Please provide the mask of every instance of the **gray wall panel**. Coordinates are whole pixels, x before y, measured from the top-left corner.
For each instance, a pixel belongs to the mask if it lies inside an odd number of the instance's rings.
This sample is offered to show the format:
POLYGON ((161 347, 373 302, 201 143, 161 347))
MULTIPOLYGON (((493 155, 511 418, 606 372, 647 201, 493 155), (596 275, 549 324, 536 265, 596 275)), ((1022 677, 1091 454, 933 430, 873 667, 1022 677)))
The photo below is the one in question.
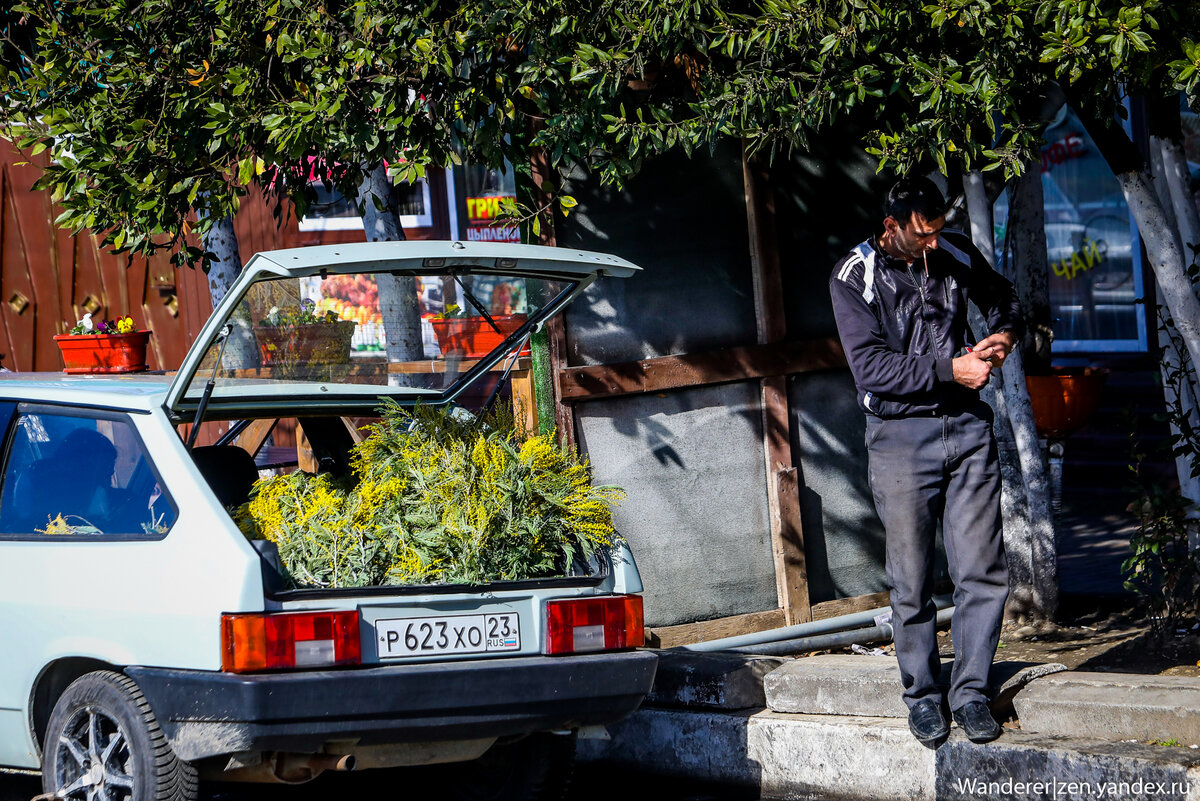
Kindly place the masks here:
POLYGON ((836 335, 827 283, 834 264, 854 246, 882 228, 881 200, 892 178, 875 174, 875 163, 860 147, 861 132, 847 131, 840 135, 816 138, 807 151, 795 151, 790 159, 777 158, 771 171, 776 192, 777 224, 781 277, 789 340, 836 335))
MULTIPOLYGON (((812 372, 795 376, 789 380, 789 398, 794 459, 801 472, 801 508, 810 596, 812 603, 887 590, 884 531, 876 512, 868 481, 864 413, 857 407, 853 382, 849 369, 812 372)), ((935 563, 935 581, 949 578, 939 533, 935 563)))
POLYGON ((811 602, 817 602, 886 590, 883 528, 876 514, 867 479, 864 414, 856 407, 853 383, 848 370, 831 370, 795 375, 788 383, 794 458, 801 469, 801 508, 811 602))
POLYGON ((644 272, 628 280, 601 281, 570 306, 564 314, 568 337, 568 361, 572 366, 622 362, 754 343, 756 336, 744 190, 739 150, 736 143, 720 147, 714 157, 673 154, 651 161, 623 191, 599 186, 595 179, 573 183, 566 188, 580 203, 559 228, 558 245, 615 253, 645 268, 644 272))
POLYGON ((778 600, 770 540, 758 384, 750 382, 654 395, 582 403, 575 406, 580 445, 592 462, 595 483, 620 485, 629 495, 615 513, 616 528, 629 540, 645 584, 646 625, 662 626, 778 608, 778 600))

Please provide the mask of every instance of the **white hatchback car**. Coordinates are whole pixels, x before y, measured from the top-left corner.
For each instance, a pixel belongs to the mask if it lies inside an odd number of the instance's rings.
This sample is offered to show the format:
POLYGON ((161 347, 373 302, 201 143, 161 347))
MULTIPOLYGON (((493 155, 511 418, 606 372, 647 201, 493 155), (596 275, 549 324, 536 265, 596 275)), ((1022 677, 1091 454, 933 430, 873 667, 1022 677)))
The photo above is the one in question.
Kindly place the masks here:
POLYGON ((307 469, 344 475, 356 430, 387 397, 402 403, 448 404, 495 378, 536 328, 601 275, 629 276, 638 268, 613 256, 560 249, 483 243, 403 242, 314 247, 257 254, 202 331, 178 373, 118 375, 4 374, 0 382, 0 414, 5 430, 0 510, 0 766, 41 769, 45 791, 67 799, 186 799, 195 797, 199 778, 295 782, 335 769, 450 763, 446 790, 487 786, 489 797, 526 799, 559 792, 578 729, 614 722, 637 708, 652 685, 657 659, 642 646, 641 585, 633 559, 623 544, 560 577, 476 586, 396 586, 344 589, 286 586, 272 546, 247 541, 228 512, 246 499, 256 478, 296 466, 295 438, 307 444, 307 469), (434 284, 492 326, 498 343, 482 356, 453 341, 431 360, 418 340, 407 358, 384 351, 269 344, 260 324, 273 310, 330 308, 340 287, 364 285, 357 275, 376 283, 385 330, 402 333, 416 303, 416 288, 434 284), (502 331, 493 321, 499 313, 516 320, 516 330, 502 331))

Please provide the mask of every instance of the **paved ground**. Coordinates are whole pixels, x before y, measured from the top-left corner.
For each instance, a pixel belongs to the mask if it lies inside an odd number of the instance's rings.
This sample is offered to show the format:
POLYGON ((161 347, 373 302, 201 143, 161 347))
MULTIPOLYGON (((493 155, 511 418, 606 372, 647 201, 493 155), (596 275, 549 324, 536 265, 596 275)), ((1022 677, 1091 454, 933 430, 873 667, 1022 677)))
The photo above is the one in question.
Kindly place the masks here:
POLYGON ((1085 492, 1072 492, 1068 490, 1063 498, 1063 510, 1056 520, 1060 593, 1083 595, 1126 595, 1120 570, 1121 564, 1130 554, 1129 540, 1136 527, 1127 507, 1133 496, 1119 490, 1107 493, 1085 492))
MULTIPOLYGON (((376 775, 363 773, 353 777, 330 777, 333 781, 319 780, 310 784, 292 787, 277 787, 257 785, 202 785, 202 801, 327 801, 331 799, 376 798, 440 798, 436 788, 421 787, 401 789, 395 785, 395 772, 380 772, 376 775), (338 778, 351 779, 338 784, 338 778)), ((650 799, 657 801, 757 801, 759 793, 740 788, 732 788, 711 783, 671 778, 667 779, 620 769, 619 780, 625 787, 621 797, 635 801, 650 799)), ((612 801, 613 769, 604 765, 579 765, 572 788, 565 801, 612 801)), ((40 778, 0 774, 0 801, 28 801, 40 792, 40 778)))

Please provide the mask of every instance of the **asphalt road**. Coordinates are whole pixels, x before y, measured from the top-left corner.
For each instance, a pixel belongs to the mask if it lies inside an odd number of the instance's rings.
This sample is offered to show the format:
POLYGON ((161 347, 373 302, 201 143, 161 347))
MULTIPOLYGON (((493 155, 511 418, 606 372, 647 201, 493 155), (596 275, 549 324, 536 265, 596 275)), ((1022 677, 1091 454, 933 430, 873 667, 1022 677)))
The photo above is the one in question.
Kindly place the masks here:
MULTIPOLYGON (((396 786, 404 775, 395 771, 371 771, 349 775, 325 775, 308 784, 295 786, 240 784, 205 784, 201 786, 201 801, 340 801, 344 799, 407 798, 414 801, 443 798, 437 788, 422 784, 405 788, 396 786)), ((620 786, 617 796, 629 801, 755 801, 757 794, 677 779, 665 780, 606 766, 579 766, 567 801, 612 801, 615 787, 620 786)), ((0 801, 28 801, 41 792, 39 777, 0 773, 0 801)))

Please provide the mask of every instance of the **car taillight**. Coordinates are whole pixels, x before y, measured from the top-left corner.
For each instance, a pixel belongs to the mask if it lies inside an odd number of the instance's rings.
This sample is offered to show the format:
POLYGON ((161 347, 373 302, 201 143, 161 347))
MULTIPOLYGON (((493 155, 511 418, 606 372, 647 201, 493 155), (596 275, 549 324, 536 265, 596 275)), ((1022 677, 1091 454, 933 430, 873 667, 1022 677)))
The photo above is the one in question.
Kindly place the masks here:
POLYGON ((644 645, 643 605, 641 596, 631 595, 612 596, 549 601, 546 605, 547 632, 545 654, 577 653, 638 647, 644 645))
POLYGON ((239 672, 361 664, 361 652, 359 618, 357 611, 335 611, 337 612, 228 614, 222 616, 222 669, 229 672, 239 672))

